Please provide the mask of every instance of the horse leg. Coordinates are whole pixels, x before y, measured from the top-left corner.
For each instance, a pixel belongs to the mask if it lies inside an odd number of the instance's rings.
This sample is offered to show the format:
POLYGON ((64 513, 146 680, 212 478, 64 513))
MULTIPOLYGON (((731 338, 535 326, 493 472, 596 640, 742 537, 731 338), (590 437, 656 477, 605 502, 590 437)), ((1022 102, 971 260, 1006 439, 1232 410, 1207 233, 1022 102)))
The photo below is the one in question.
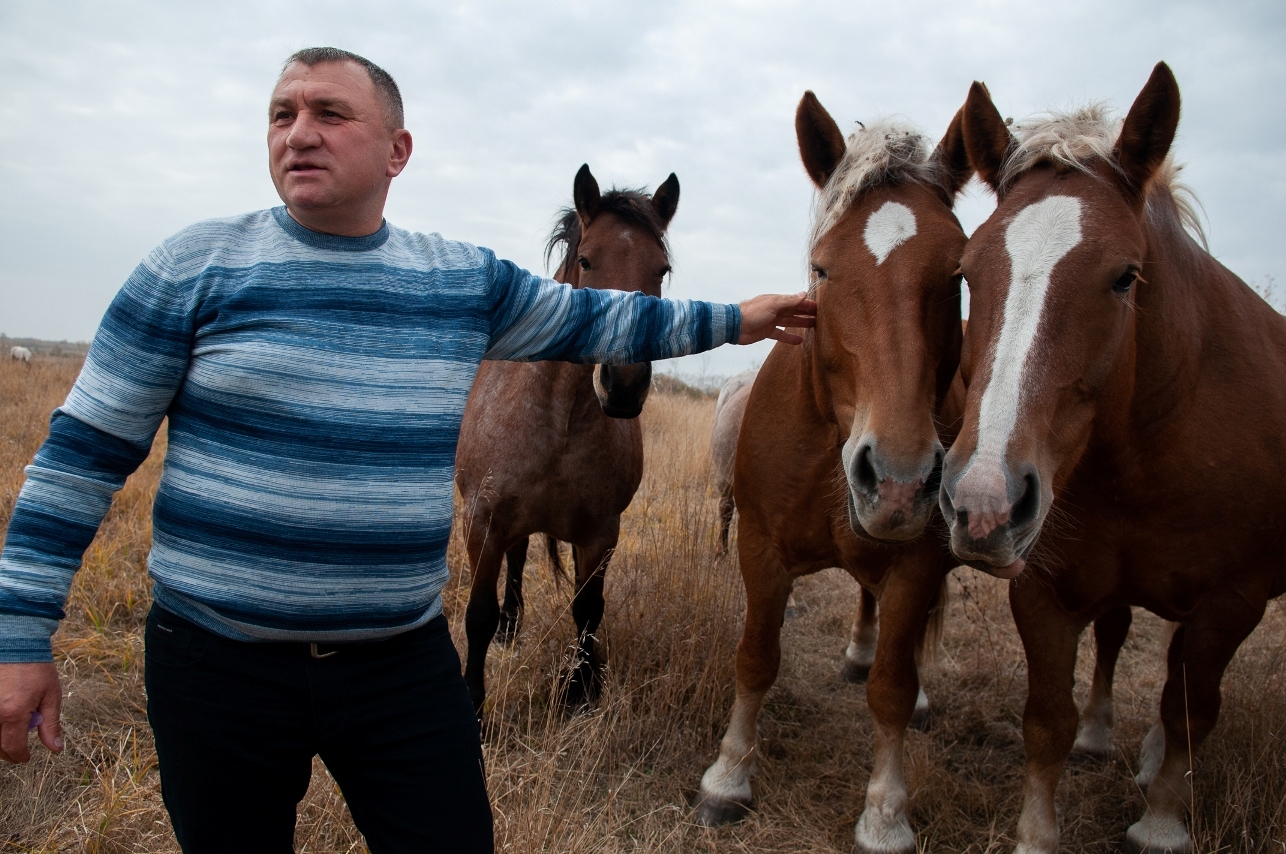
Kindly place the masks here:
POLYGON ((471 535, 467 545, 472 571, 472 582, 465 620, 467 647, 465 678, 476 714, 481 719, 485 697, 484 675, 487 652, 500 621, 500 611, 497 599, 497 583, 504 551, 502 546, 489 533, 484 526, 475 525, 470 532, 477 531, 476 537, 471 535))
POLYGON ((730 529, 735 509, 734 490, 730 481, 721 491, 719 506, 720 528, 720 545, 716 554, 718 558, 726 555, 728 551, 730 529))
POLYGON ((845 681, 853 683, 864 683, 867 679, 875 659, 879 628, 878 621, 876 596, 870 591, 859 585, 859 595, 858 612, 852 628, 850 641, 845 650, 842 677, 845 681))
POLYGON ((698 825, 710 827, 738 821, 745 817, 752 801, 750 777, 754 767, 757 738, 757 720, 765 695, 776 679, 780 663, 780 630, 791 588, 791 579, 769 547, 752 554, 743 539, 739 548, 746 591, 746 617, 736 656, 736 693, 729 726, 721 742, 718 759, 704 772, 694 806, 698 825))
POLYGON ((597 648, 596 636, 604 611, 603 588, 606 570, 619 536, 619 516, 605 526, 596 539, 586 544, 576 544, 573 549, 577 583, 577 590, 572 605, 572 614, 578 630, 577 660, 567 685, 565 700, 568 707, 575 708, 597 701, 601 688, 604 664, 597 648))
POLYGON ((916 662, 916 651, 930 611, 938 597, 943 575, 937 556, 920 554, 891 568, 881 594, 881 632, 865 693, 875 730, 875 758, 863 812, 855 828, 855 843, 858 854, 907 854, 916 850, 915 837, 907 817, 908 798, 903 769, 904 738, 922 696, 916 662))
POLYGON ((1114 673, 1120 651, 1127 637, 1132 621, 1132 609, 1128 606, 1120 606, 1103 613, 1094 622, 1096 664, 1088 700, 1081 714, 1081 720, 1072 751, 1103 757, 1112 755, 1117 751, 1113 736, 1114 718, 1113 687, 1114 673))
MULTIPOLYGON (((1146 790, 1160 769, 1165 750, 1165 736, 1163 724, 1159 716, 1144 738, 1140 749, 1139 770, 1135 777, 1136 784, 1141 789, 1146 790)), ((1167 624, 1167 631, 1165 643, 1168 650, 1180 624, 1171 622, 1167 624)))
POLYGON ((1202 608, 1191 621, 1179 627, 1171 642, 1168 658, 1168 677, 1160 700, 1165 752, 1161 764, 1146 791, 1147 808, 1144 816, 1126 832, 1127 847, 1148 854, 1186 854, 1194 849, 1185 821, 1191 805, 1191 773, 1193 754, 1216 724, 1221 703, 1220 685, 1225 669, 1242 641, 1252 632, 1262 616, 1264 604, 1250 605, 1243 601, 1214 602, 1202 608))
POLYGON ((1023 578, 1009 584, 1011 610, 1024 647, 1028 668, 1029 690, 1024 713, 1023 734, 1027 760, 1022 811, 1018 823, 1016 854, 1054 854, 1057 850, 1059 833, 1054 799, 1056 786, 1075 739, 1078 716, 1073 694, 1074 673, 1079 636, 1083 628, 1060 607, 1052 591, 1039 579, 1023 578))
POLYGON ((516 640, 520 627, 524 604, 522 588, 524 568, 527 556, 529 538, 525 537, 520 540, 505 553, 506 569, 506 580, 504 598, 500 613, 496 642, 505 645, 512 645, 516 640))

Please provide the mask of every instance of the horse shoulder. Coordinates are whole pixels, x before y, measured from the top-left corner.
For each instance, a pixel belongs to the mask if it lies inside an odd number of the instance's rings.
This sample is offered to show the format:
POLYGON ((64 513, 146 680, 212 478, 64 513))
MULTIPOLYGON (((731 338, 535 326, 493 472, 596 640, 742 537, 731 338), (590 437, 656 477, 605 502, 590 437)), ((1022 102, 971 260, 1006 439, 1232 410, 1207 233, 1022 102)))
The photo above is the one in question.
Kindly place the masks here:
POLYGON ((805 373, 785 360, 770 359, 760 373, 749 396, 737 443, 734 471, 734 491, 743 529, 757 528, 775 542, 777 550, 809 565, 835 555, 835 546, 831 531, 831 516, 843 510, 844 495, 838 430, 813 406, 810 389, 805 389, 801 380, 805 373))

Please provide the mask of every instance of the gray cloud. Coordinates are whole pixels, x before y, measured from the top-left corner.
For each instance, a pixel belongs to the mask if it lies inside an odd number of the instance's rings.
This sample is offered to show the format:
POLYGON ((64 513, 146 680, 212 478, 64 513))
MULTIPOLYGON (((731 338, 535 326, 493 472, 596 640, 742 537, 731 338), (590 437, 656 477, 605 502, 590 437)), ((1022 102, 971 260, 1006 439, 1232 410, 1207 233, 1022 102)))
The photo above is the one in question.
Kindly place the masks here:
MULTIPOLYGON (((942 133, 973 79, 985 79, 1003 112, 1017 116, 1094 98, 1126 108, 1158 58, 1172 63, 1186 99, 1177 152, 1208 214, 1214 254, 1255 286, 1284 271, 1281 209, 1286 199, 1286 121, 1278 107, 1286 77, 1286 8, 1279 3, 1125 3, 1039 4, 983 0, 947 3, 688 3, 448 4, 244 2, 213 4, 9 2, 0 8, 0 187, 0 330, 12 335, 87 339, 121 281, 152 245, 192 221, 277 204, 264 159, 265 103, 283 57, 302 45, 334 44, 362 53, 390 69, 402 87, 417 151, 394 188, 387 216, 398 225, 480 243, 534 270, 555 209, 568 202, 575 169, 587 161, 603 184, 654 186, 673 170, 682 182, 682 200, 671 232, 676 259, 671 295, 734 301, 761 291, 800 289, 811 189, 798 162, 792 123, 794 104, 811 87, 842 124, 890 113, 904 114, 933 134, 942 133)), ((763 346, 747 351, 727 348, 683 367, 725 374, 765 355, 763 346)), ((976 188, 959 209, 967 229, 986 217, 991 200, 976 188)))

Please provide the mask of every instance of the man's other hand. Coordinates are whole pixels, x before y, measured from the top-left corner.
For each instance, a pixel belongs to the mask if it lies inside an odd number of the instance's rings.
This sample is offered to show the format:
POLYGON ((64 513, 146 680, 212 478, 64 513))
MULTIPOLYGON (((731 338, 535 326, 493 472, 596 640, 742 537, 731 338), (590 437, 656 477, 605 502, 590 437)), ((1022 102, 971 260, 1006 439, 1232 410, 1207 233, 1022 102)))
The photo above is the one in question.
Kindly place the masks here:
POLYGON ((35 712, 41 716, 38 729, 40 739, 51 752, 58 753, 63 749, 60 720, 61 688, 55 666, 51 663, 0 663, 0 759, 13 763, 24 763, 29 760, 28 735, 35 712))
POLYGON ((769 338, 795 345, 802 343, 802 337, 787 330, 815 327, 817 306, 815 301, 808 298, 807 292, 793 295, 770 294, 757 296, 740 303, 742 319, 738 344, 747 345, 769 338))

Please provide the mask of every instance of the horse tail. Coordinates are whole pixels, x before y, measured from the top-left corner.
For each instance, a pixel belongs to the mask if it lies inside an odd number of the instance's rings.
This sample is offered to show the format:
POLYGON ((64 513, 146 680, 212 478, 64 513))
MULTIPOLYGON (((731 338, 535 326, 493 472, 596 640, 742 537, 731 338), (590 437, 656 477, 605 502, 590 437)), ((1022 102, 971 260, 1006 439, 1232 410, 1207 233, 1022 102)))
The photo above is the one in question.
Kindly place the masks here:
POLYGON ((552 536, 545 534, 545 540, 547 553, 553 569, 553 573, 556 585, 569 580, 566 570, 562 562, 559 547, 559 542, 552 536))
POLYGON ((916 658, 918 664, 926 664, 935 661, 938 655, 949 601, 949 575, 944 575, 936 596, 929 610, 925 624, 917 645, 916 658))

